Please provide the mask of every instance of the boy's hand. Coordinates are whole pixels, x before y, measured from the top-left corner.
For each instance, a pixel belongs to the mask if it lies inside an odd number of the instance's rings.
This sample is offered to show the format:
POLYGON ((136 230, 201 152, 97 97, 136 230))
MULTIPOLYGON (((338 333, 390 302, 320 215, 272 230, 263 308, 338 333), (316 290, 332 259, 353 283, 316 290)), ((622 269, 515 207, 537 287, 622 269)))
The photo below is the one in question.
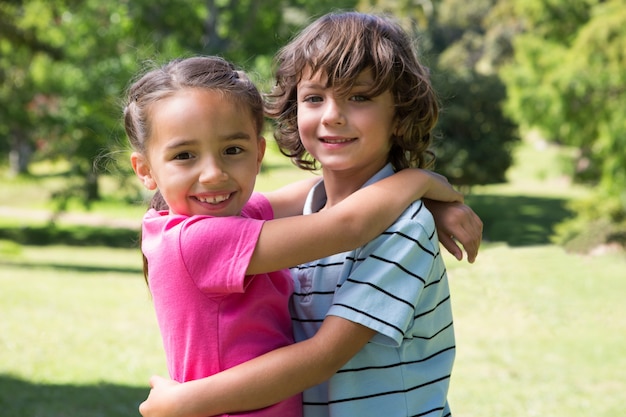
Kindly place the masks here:
POLYGON ((469 206, 461 203, 449 203, 438 201, 426 200, 425 203, 435 219, 440 243, 459 261, 463 259, 463 252, 457 243, 460 243, 466 251, 469 263, 473 263, 478 253, 482 238, 483 224, 481 220, 469 206))
POLYGON ((139 411, 143 417, 173 417, 176 415, 174 411, 177 403, 173 387, 174 388, 180 385, 178 382, 158 376, 151 376, 150 381, 151 389, 148 397, 139 407, 139 411))

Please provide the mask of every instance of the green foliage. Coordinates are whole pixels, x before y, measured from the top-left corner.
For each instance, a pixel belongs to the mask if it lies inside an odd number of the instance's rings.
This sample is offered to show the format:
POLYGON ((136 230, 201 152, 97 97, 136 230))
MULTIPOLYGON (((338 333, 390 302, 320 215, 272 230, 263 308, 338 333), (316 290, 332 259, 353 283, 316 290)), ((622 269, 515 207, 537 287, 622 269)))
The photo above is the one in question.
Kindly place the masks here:
MULTIPOLYGON (((78 198, 87 204, 100 198, 99 172, 94 166, 94 162, 117 150, 124 135, 120 121, 120 103, 126 87, 134 75, 152 62, 160 63, 176 57, 198 54, 221 55, 260 75, 259 80, 266 85, 270 78, 270 58, 278 47, 287 41, 296 28, 304 24, 309 14, 317 13, 329 7, 328 2, 302 4, 298 1, 223 0, 217 1, 191 0, 114 2, 62 0, 27 0, 19 2, 1 2, 0 8, 0 121, 0 154, 11 154, 12 169, 17 173, 26 173, 32 160, 70 160, 69 174, 83 179, 79 187, 68 186, 68 190, 57 194, 61 206, 67 204, 67 198, 78 198), (294 19, 297 14, 287 12, 298 8, 305 9, 304 18, 294 19)), ((333 5, 353 5, 345 1, 333 5)))
POLYGON ((516 127, 502 112, 502 107, 507 91, 494 70, 507 52, 498 46, 499 35, 494 36, 491 27, 486 24, 494 2, 490 0, 483 0, 468 8, 459 0, 447 0, 439 3, 435 10, 435 20, 428 26, 428 32, 433 40, 434 51, 439 53, 438 63, 433 66, 433 82, 442 99, 443 106, 437 131, 442 136, 435 144, 437 159, 437 170, 450 179, 453 184, 466 186, 504 182, 506 172, 511 165, 513 145, 519 140, 516 127))
POLYGON ((506 173, 512 162, 512 146, 518 140, 516 127, 501 113, 500 104, 504 99, 505 93, 502 83, 494 75, 483 75, 471 70, 464 78, 453 72, 443 80, 438 77, 437 89, 445 98, 437 130, 442 136, 435 144, 437 171, 446 176, 453 184, 466 186, 504 182, 506 173))
POLYGON ((430 67, 443 104, 438 134, 438 169, 459 185, 475 185, 503 181, 511 160, 510 154, 518 140, 515 124, 520 125, 522 134, 537 130, 548 140, 576 147, 580 151, 570 172, 578 179, 602 189, 602 200, 622 208, 626 206, 626 116, 626 70, 626 0, 542 1, 479 0, 469 5, 462 0, 419 1, 365 0, 318 1, 286 0, 145 0, 114 2, 63 0, 0 1, 0 154, 10 161, 15 172, 27 172, 35 161, 69 160, 66 173, 71 180, 63 190, 56 190, 57 207, 63 208, 82 200, 87 207, 102 196, 102 166, 118 173, 123 182, 130 169, 125 162, 116 168, 117 156, 125 141, 120 119, 120 100, 132 77, 145 66, 192 54, 219 54, 246 68, 264 91, 271 86, 271 59, 275 51, 314 17, 331 10, 357 8, 364 11, 381 11, 395 15, 410 33, 417 35, 421 57, 430 67))
POLYGON ((57 245, 80 246, 100 246, 129 248, 138 247, 139 234, 138 230, 134 230, 122 228, 107 228, 88 226, 58 226, 54 224, 48 224, 41 226, 8 226, 0 225, 0 240, 12 241, 24 245, 57 245))
MULTIPOLYGON (((219 54, 239 64, 250 71, 263 90, 268 90, 271 83, 271 56, 314 16, 336 9, 376 10, 394 14, 406 25, 407 30, 417 33, 416 21, 430 32, 423 34, 422 51, 429 47, 428 39, 447 32, 457 34, 439 45, 442 49, 468 46, 457 40, 467 31, 480 33, 473 47, 482 41, 481 21, 493 1, 483 0, 477 8, 459 7, 458 0, 449 0, 436 4, 435 8, 409 2, 328 0, 313 3, 304 1, 216 0, 209 1, 193 0, 113 2, 58 0, 51 1, 27 0, 22 2, 0 4, 0 16, 6 24, 0 30, 0 76, 7 80, 0 88, 0 112, 9 123, 0 123, 0 149, 19 157, 24 172, 32 160, 68 159, 71 163, 67 174, 82 179, 80 185, 68 184, 67 189, 55 194, 59 207, 65 207, 72 200, 82 200, 87 205, 101 197, 100 182, 101 166, 115 167, 115 155, 124 142, 120 119, 120 99, 131 78, 148 62, 160 63, 175 57, 196 54, 219 54)), ((492 91, 493 82, 476 74, 474 62, 467 62, 451 75, 460 89, 472 88, 476 103, 465 97, 456 103, 457 92, 447 96, 455 99, 444 104, 452 110, 444 118, 449 126, 463 124, 464 132, 444 126, 442 130, 466 136, 446 138, 446 143, 461 147, 461 153, 470 158, 456 158, 448 172, 464 170, 463 183, 500 180, 507 165, 507 146, 493 141, 502 125, 501 137, 512 137, 504 130, 508 125, 499 123, 499 88, 492 91), (487 130, 494 134, 482 142, 505 150, 488 157, 497 173, 477 175, 475 159, 488 156, 469 148, 467 134, 487 130), (468 105, 482 108, 478 117, 469 117, 457 108, 468 105), (480 86, 486 80, 489 85, 480 86)), ((447 160, 442 155, 440 167, 447 160)))
MULTIPOLYGON (((569 24, 560 23, 571 30, 568 36, 554 37, 547 39, 541 37, 541 31, 525 33, 516 38, 515 61, 502 72, 510 93, 507 109, 510 115, 525 128, 540 128, 546 138, 581 148, 580 157, 591 172, 587 177, 601 184, 607 190, 623 189, 626 184, 626 175, 622 169, 626 164, 626 139, 623 133, 626 129, 626 120, 623 116, 626 105, 626 74, 623 70, 626 66, 626 1, 615 0, 591 5, 587 4, 587 13, 575 13, 561 18, 570 18, 569 24), (580 15, 587 16, 589 20, 581 20, 580 15)), ((541 20, 534 25, 548 24, 541 20)))
POLYGON ((618 200, 613 198, 600 198, 597 192, 592 198, 576 200, 569 203, 570 210, 577 213, 576 217, 564 221, 555 227, 555 233, 552 239, 554 243, 558 244, 570 251, 580 253, 588 253, 602 246, 611 245, 621 248, 626 248, 626 218, 624 214, 623 205, 620 205, 618 200))
POLYGON ((575 7, 556 7, 561 2, 525 2, 516 10, 524 20, 527 31, 515 38, 515 59, 501 72, 509 92, 507 113, 525 129, 538 129, 547 140, 555 141, 579 148, 574 178, 597 186, 596 201, 602 206, 612 208, 602 211, 592 210, 590 204, 582 203, 576 206, 580 219, 564 224, 560 232, 563 241, 572 241, 576 235, 587 244, 576 244, 585 247, 598 240, 609 240, 624 227, 609 211, 618 211, 618 219, 626 216, 626 119, 624 116, 626 105, 626 6, 625 0, 597 1, 575 2, 575 7))

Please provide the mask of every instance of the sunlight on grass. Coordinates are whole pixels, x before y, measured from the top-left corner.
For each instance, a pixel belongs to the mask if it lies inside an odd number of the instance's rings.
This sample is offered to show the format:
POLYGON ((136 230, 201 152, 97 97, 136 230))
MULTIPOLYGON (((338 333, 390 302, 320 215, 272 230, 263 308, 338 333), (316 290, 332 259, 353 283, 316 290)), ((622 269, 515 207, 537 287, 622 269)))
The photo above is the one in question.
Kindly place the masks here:
POLYGON ((46 247, 42 248, 25 248, 20 254, 13 256, 2 256, 0 278, 0 303, 3 313, 0 322, 0 355, 6 359, 0 360, 0 374, 7 374, 39 383, 95 383, 104 381, 136 386, 147 386, 147 378, 153 373, 165 373, 163 354, 150 298, 140 271, 141 261, 137 250, 120 250, 97 248, 46 247))
POLYGON ((626 261, 622 256, 585 257, 567 254, 558 247, 542 246, 520 248, 513 251, 502 244, 483 249, 475 265, 471 266, 447 259, 452 288, 457 335, 458 353, 452 380, 451 399, 454 412, 464 417, 505 415, 509 417, 536 416, 562 416, 575 417, 619 415, 626 407, 626 380, 622 377, 626 365, 626 358, 623 354, 626 348, 626 305, 622 299, 626 291, 624 276, 626 261))

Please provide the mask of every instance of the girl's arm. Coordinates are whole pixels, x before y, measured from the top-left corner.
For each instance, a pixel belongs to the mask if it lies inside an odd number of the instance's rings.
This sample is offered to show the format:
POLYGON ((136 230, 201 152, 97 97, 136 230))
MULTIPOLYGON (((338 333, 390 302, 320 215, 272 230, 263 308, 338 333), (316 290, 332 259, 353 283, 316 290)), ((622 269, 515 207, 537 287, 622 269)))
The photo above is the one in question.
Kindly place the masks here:
POLYGON ((152 377, 151 382, 152 389, 147 400, 140 405, 140 411, 143 417, 201 417, 233 412, 259 409, 276 403, 297 394, 330 378, 371 339, 376 331, 337 316, 327 316, 317 333, 310 339, 274 350, 254 359, 209 377, 181 384, 159 377, 152 377), (264 381, 252 385, 250 381, 264 381))
POLYGON ((424 197, 440 201, 463 202, 463 196, 453 189, 444 177, 429 171, 418 169, 406 169, 357 191, 333 207, 310 215, 289 217, 266 221, 263 226, 247 270, 247 275, 268 272, 290 267, 356 248, 369 242, 389 227, 402 212, 415 200, 424 197))
MULTIPOLYGON (((475 261, 482 238, 483 223, 473 210, 467 205, 457 202, 447 202, 425 199, 424 201, 427 207, 432 213, 436 223, 440 242, 457 260, 463 260, 463 252, 459 244, 465 249, 469 264, 475 261)), ((307 196, 313 185, 319 181, 321 177, 312 177, 312 178, 296 182, 280 188, 274 191, 264 193, 271 203, 275 218, 294 216, 302 214, 303 207, 307 196)))
POLYGON ((274 218, 280 218, 292 216, 302 215, 307 195, 315 183, 319 182, 321 177, 317 176, 289 184, 271 192, 262 193, 267 197, 271 204, 274 214, 274 218))

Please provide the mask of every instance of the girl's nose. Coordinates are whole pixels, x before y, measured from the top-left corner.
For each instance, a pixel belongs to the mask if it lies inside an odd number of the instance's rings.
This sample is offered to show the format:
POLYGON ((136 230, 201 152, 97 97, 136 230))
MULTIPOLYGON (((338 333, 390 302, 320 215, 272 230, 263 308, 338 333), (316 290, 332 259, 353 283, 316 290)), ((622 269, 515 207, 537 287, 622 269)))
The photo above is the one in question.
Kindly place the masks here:
POLYGON ((228 178, 228 174, 224 170, 222 166, 216 160, 206 161, 203 165, 202 170, 200 174, 199 181, 202 183, 207 183, 209 184, 222 182, 228 178))
POLYGON ((334 99, 327 99, 325 103, 324 112, 322 116, 322 123, 326 125, 341 125, 345 123, 345 116, 342 108, 340 104, 334 99))

